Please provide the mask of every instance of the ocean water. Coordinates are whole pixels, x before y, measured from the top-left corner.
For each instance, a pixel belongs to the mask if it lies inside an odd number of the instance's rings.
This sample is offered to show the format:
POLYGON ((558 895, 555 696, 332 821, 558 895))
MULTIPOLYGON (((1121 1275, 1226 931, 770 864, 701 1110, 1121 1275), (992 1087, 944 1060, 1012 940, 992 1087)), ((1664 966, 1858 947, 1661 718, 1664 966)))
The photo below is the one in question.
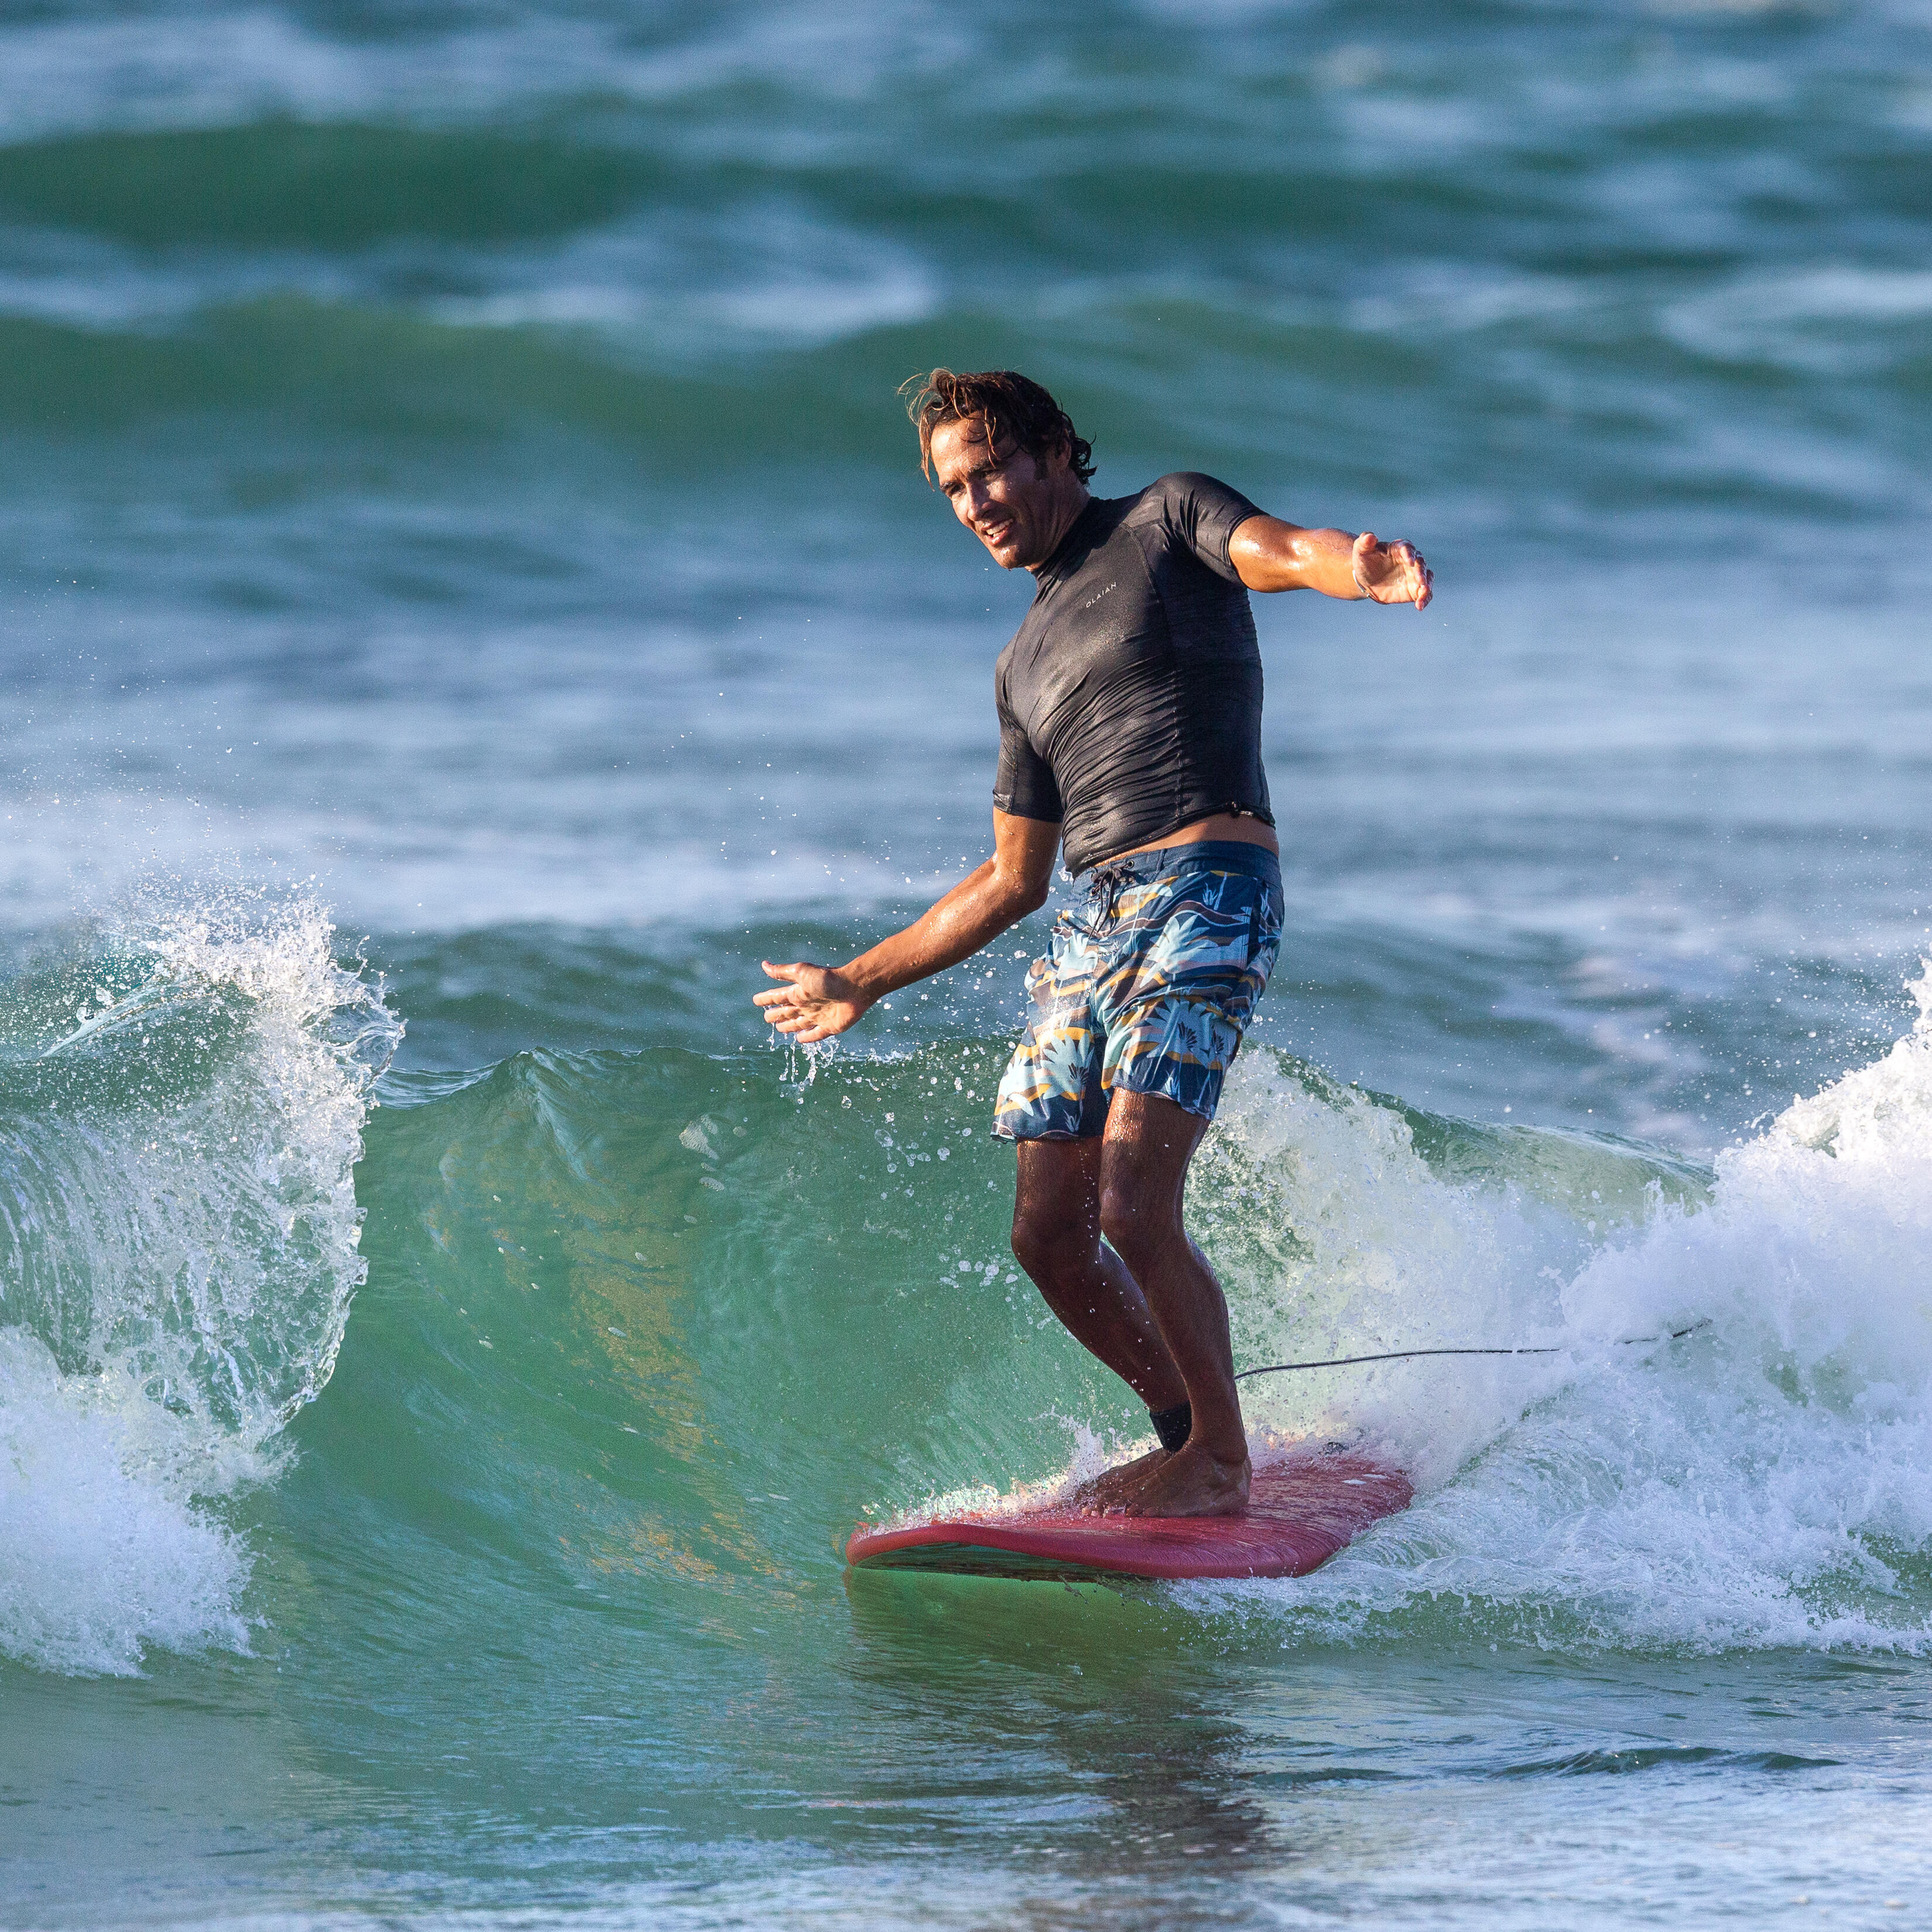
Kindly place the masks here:
POLYGON ((1924 453, 1932 422, 1932 17, 1914 0, 1558 0, 939 6, 34 0, 0 20, 0 1925, 328 1927, 1898 1925, 1922 1916, 1932 1834, 1932 794, 1924 453), (808 1057, 755 1024, 758 958, 840 956, 913 912, 984 854, 994 746, 990 668, 1025 604, 921 482, 894 386, 938 361, 1024 367, 1062 395, 1119 494, 1172 468, 1210 470, 1285 516, 1411 537, 1438 572, 1426 614, 1258 599, 1289 916, 1280 967, 1191 1186, 1193 1221, 1228 1283, 1242 1364, 1418 1346, 1531 1345, 1550 1355, 1396 1363, 1249 1383, 1258 1436, 1359 1442, 1413 1472, 1417 1503, 1305 1580, 1111 1588, 844 1572, 850 1526, 956 1492, 1049 1482, 1144 1433, 1144 1418, 1048 1319, 1006 1252, 1012 1158, 986 1128, 1039 920, 808 1057))

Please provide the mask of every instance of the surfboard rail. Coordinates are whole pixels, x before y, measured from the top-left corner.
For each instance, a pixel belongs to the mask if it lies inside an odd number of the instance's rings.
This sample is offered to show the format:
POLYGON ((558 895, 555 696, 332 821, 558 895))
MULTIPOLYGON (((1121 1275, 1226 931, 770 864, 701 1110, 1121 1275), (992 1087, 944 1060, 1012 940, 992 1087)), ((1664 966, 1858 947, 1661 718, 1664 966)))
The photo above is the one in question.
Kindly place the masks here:
POLYGON ((1247 1511, 1239 1517, 1160 1518, 1090 1514, 1062 1509, 968 1514, 884 1526, 859 1526, 846 1544, 847 1562, 858 1568, 911 1568, 988 1575, 1050 1576, 1105 1574, 1160 1580, 1228 1580, 1302 1576, 1320 1566, 1374 1523, 1408 1506, 1413 1486, 1402 1472, 1352 1454, 1292 1454, 1256 1468, 1247 1511))

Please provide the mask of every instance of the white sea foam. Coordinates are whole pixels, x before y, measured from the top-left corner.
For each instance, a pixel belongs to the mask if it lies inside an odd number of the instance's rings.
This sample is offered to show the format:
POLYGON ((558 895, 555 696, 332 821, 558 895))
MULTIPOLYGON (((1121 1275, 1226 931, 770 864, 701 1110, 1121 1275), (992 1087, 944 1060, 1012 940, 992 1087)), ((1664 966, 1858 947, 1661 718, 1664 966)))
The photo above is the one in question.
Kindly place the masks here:
POLYGON ((1532 1642, 1697 1650, 1770 1645, 1932 1650, 1932 972, 1915 1028, 1880 1060, 1791 1105, 1764 1135, 1723 1153, 1708 1199, 1613 1147, 1570 1142, 1570 1171, 1508 1169, 1508 1147, 1490 1148, 1469 1178, 1422 1160, 1406 1119, 1369 1099, 1254 1066, 1234 1086, 1220 1184, 1244 1183, 1276 1262, 1233 1270, 1244 1334, 1278 1324, 1280 1347, 1304 1356, 1451 1342, 1561 1342, 1567 1354, 1514 1360, 1452 1360, 1280 1378, 1255 1400, 1256 1418, 1306 1430, 1357 1432, 1418 1472, 1418 1504, 1310 1579, 1207 1591, 1205 1598, 1288 1619, 1289 1640, 1346 1637, 1430 1615, 1532 1642), (1618 1346, 1702 1317, 1712 1325, 1678 1343, 1618 1346))
POLYGON ((45 1345, 18 1329, 0 1329, 0 1649, 48 1670, 124 1674, 135 1670, 148 1646, 189 1651, 215 1645, 244 1648, 248 1630, 237 1606, 249 1567, 240 1541, 195 1502, 194 1491, 246 1471, 247 1458, 236 1456, 225 1473, 211 1468, 206 1436, 149 1400, 124 1373, 63 1376, 45 1345))
POLYGON ((352 1181, 370 1087, 400 1033, 376 987, 332 958, 332 928, 317 906, 242 896, 134 921, 94 955, 16 987, 9 1010, 11 1058, 0 1065, 0 1650, 55 1670, 130 1670, 146 1648, 241 1642, 247 1556, 210 1505, 276 1468, 281 1426, 327 1382, 364 1268, 352 1181))
MULTIPOLYGON (((1228 1279, 1244 1366, 1431 1348, 1562 1345, 1561 1283, 1591 1250, 1593 1228, 1646 1209, 1654 1176, 1638 1163, 1582 1159, 1536 1164, 1519 1158, 1525 1137, 1492 1136, 1477 1175, 1462 1180, 1440 1177, 1417 1149, 1410 1122, 1392 1106, 1315 1072, 1256 1054, 1241 1064, 1204 1162, 1194 1216, 1228 1279)), ((1564 1376, 1562 1358, 1404 1361, 1258 1377, 1246 1383, 1244 1403, 1252 1424, 1282 1436, 1369 1438, 1428 1486, 1441 1482, 1564 1376)))

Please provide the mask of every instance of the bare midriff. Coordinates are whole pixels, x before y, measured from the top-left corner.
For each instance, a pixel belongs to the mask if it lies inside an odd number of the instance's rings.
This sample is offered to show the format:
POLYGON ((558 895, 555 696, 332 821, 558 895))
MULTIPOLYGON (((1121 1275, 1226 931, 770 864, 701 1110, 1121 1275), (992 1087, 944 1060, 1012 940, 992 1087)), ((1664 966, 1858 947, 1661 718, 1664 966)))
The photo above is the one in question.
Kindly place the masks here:
POLYGON ((1274 829, 1250 815, 1224 813, 1214 814, 1138 846, 1112 854, 1103 863, 1139 853, 1195 842, 1228 841, 1255 844, 1279 856, 1279 842, 1274 829))

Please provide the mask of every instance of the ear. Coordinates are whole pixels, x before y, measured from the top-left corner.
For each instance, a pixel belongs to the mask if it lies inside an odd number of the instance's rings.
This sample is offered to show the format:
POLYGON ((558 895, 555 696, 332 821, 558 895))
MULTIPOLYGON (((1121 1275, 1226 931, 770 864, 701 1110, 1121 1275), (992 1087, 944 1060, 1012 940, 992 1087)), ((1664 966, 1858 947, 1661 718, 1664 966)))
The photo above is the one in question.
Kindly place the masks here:
POLYGON ((1071 447, 1063 442, 1049 452, 1035 455, 1036 481, 1045 482, 1065 474, 1071 466, 1071 447))

